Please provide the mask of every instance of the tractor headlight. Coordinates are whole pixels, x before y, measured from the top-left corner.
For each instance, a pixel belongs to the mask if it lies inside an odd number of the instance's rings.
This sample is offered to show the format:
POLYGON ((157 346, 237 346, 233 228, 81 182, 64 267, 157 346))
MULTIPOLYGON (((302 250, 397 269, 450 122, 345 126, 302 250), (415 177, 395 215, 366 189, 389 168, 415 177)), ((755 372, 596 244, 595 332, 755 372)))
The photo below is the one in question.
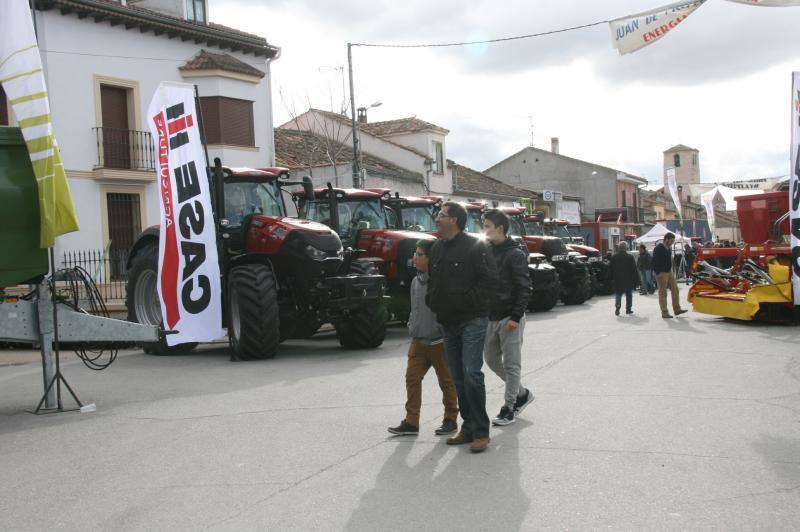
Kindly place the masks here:
POLYGON ((305 248, 306 252, 312 260, 316 260, 319 261, 324 260, 329 257, 326 252, 319 249, 309 244, 305 248))

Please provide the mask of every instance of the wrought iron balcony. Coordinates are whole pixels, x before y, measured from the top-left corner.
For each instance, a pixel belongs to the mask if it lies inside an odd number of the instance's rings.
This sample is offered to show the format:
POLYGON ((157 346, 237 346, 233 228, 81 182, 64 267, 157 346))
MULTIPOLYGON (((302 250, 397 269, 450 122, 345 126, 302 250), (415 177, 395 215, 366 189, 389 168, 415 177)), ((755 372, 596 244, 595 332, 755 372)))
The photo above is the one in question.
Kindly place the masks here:
POLYGON ((106 168, 136 170, 146 171, 155 169, 155 150, 150 132, 104 127, 93 127, 96 139, 98 153, 97 168, 106 168))

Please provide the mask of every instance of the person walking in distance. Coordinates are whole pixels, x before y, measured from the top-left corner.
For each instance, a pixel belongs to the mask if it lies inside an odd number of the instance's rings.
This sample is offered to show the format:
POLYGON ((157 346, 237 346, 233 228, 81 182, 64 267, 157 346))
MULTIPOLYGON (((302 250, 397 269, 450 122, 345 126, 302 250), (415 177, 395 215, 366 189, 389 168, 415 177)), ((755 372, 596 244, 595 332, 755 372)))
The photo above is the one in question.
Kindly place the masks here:
POLYGON ((610 263, 611 273, 615 295, 615 315, 619 316, 620 312, 622 296, 625 295, 626 309, 626 314, 632 314, 632 292, 636 282, 637 274, 637 265, 632 255, 627 251, 628 247, 626 242, 622 241, 617 246, 617 250, 610 263))
POLYGON ((411 309, 408 325, 409 334, 412 339, 409 349, 407 367, 405 376, 407 396, 405 417, 398 426, 388 428, 389 432, 396 435, 417 435, 419 431, 420 412, 422 396, 422 382, 430 367, 434 368, 443 395, 444 413, 442 425, 434 431, 436 435, 444 435, 456 432, 458 411, 456 388, 448 367, 444 347, 444 331, 425 301, 429 279, 429 254, 433 242, 429 240, 419 240, 417 245, 413 261, 417 274, 412 281, 410 291, 410 303, 411 309))
POLYGON ((655 275, 658 287, 659 304, 663 318, 674 318, 669 313, 667 306, 667 290, 669 289, 671 293, 673 311, 675 316, 682 314, 688 311, 680 308, 679 291, 675 277, 672 268, 672 254, 671 250, 676 236, 671 232, 664 235, 663 242, 656 245, 653 253, 652 268, 655 275))
POLYGON ((490 422, 486 409, 486 396, 484 378, 482 370, 484 345, 488 320, 489 304, 497 279, 496 267, 491 253, 484 242, 464 232, 468 214, 463 206, 455 202, 445 202, 436 218, 436 222, 440 238, 431 249, 429 288, 427 302, 444 328, 445 348, 449 367, 456 386, 459 406, 463 420, 460 432, 446 442, 451 445, 469 444, 472 452, 482 452, 488 447, 490 422))
POLYGON ((644 295, 653 294, 655 291, 655 282, 653 278, 652 267, 652 257, 645 245, 641 244, 639 246, 639 254, 636 260, 637 268, 639 273, 640 283, 640 295, 644 295))
POLYGON ((510 223, 508 216, 500 210, 490 210, 484 216, 484 231, 490 243, 498 274, 498 279, 489 313, 489 321, 487 329, 484 355, 487 364, 492 370, 505 384, 505 401, 498 414, 492 421, 493 425, 503 426, 516 422, 516 415, 534 400, 534 395, 520 384, 523 334, 525 325, 525 314, 531 290, 528 268, 527 248, 524 252, 518 242, 508 237, 507 233, 510 223))

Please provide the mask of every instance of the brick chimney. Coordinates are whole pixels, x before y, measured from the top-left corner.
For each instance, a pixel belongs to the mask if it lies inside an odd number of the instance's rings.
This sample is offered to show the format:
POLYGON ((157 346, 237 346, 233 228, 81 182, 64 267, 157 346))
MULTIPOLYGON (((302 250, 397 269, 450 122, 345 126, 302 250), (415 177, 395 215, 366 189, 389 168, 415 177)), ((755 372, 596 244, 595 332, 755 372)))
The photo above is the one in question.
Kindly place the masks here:
POLYGON ((559 154, 559 138, 557 137, 552 137, 551 140, 551 149, 552 153, 557 154, 559 154))

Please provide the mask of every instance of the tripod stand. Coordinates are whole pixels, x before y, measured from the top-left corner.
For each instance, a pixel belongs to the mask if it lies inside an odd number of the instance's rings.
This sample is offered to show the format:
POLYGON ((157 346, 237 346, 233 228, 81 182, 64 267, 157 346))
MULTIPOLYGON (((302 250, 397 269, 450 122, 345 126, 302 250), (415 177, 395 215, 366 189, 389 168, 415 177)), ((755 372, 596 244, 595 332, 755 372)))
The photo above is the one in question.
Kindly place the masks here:
POLYGON ((55 284, 55 264, 53 247, 50 247, 49 254, 51 274, 50 291, 50 299, 48 300, 46 290, 47 284, 41 283, 37 289, 39 322, 40 326, 40 342, 43 365, 43 376, 46 385, 45 391, 33 414, 60 412, 69 411, 64 409, 61 394, 62 382, 80 409, 83 405, 61 372, 60 367, 60 361, 58 319, 55 284), (53 358, 55 362, 55 372, 48 378, 48 370, 52 371, 52 362, 53 358), (50 306, 52 306, 52 316, 49 316, 50 306), (54 390, 55 398, 51 395, 54 390), (42 404, 46 405, 43 410, 42 404))

